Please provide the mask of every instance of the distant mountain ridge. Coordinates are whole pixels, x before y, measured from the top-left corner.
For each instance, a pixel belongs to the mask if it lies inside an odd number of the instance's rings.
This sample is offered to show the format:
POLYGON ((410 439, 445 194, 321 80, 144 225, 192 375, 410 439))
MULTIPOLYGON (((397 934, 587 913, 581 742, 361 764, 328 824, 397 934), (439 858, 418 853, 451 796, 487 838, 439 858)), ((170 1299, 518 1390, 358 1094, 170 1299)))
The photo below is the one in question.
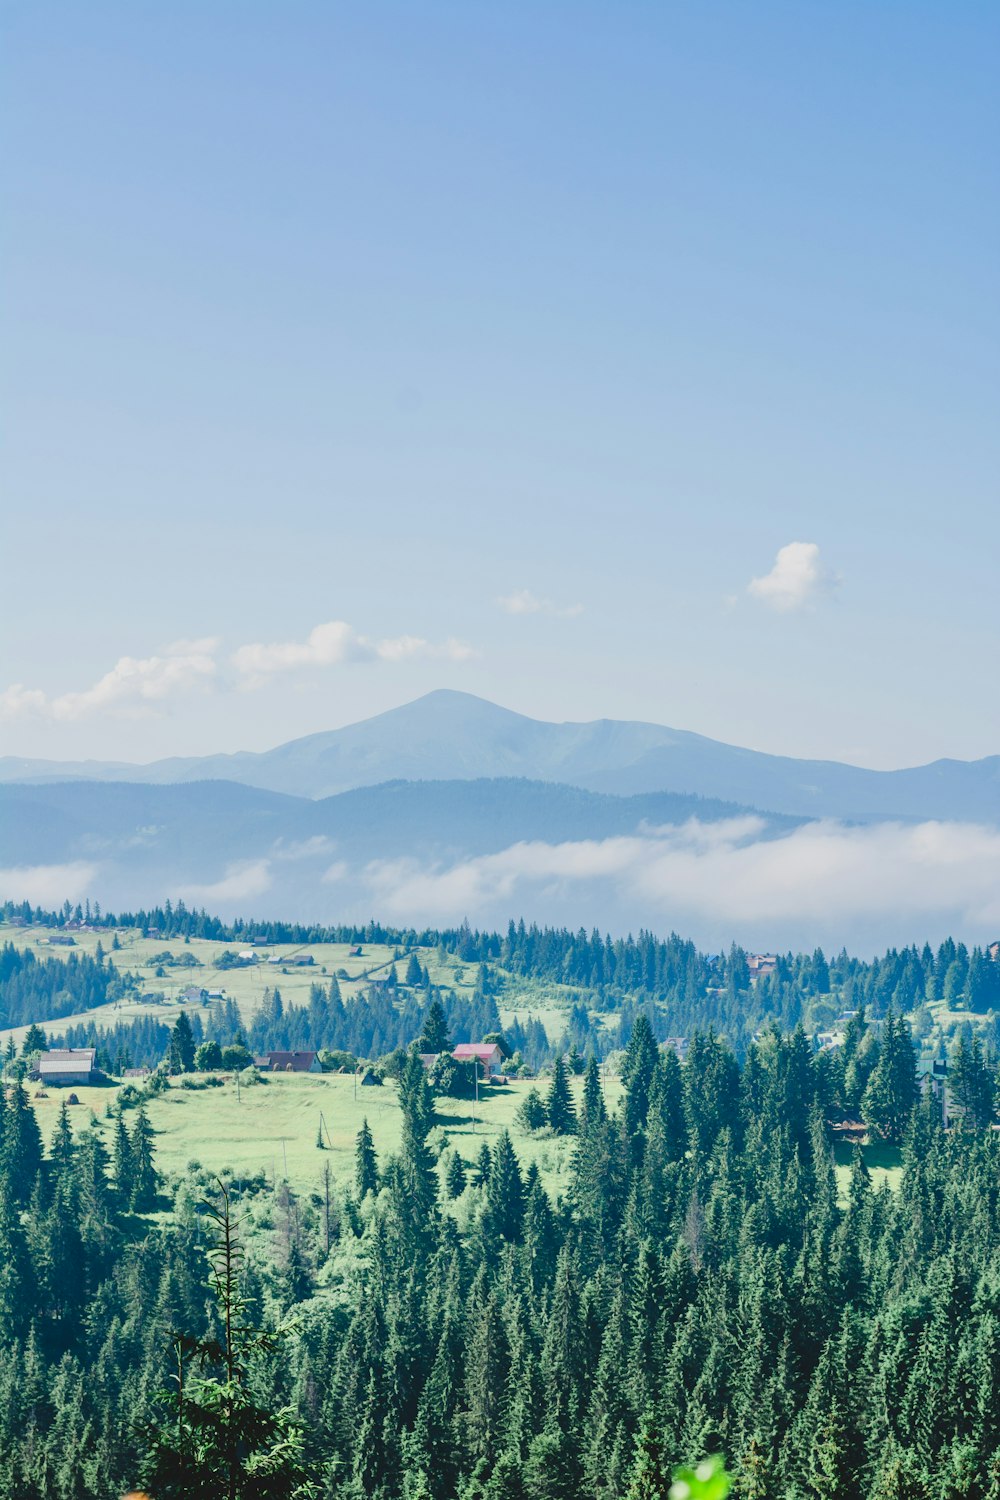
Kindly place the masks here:
POLYGON ((937 819, 1000 823, 1000 755, 972 762, 947 759, 902 770, 877 771, 830 761, 810 761, 765 754, 652 723, 606 720, 583 723, 552 723, 535 720, 466 693, 440 689, 413 702, 341 729, 313 734, 266 751, 167 759, 142 766, 94 762, 61 763, 0 757, 0 782, 40 783, 71 780, 133 782, 160 785, 223 780, 289 796, 319 799, 391 781, 460 781, 517 777, 619 796, 664 792, 706 797, 796 817, 870 821, 892 818, 911 820, 937 819))

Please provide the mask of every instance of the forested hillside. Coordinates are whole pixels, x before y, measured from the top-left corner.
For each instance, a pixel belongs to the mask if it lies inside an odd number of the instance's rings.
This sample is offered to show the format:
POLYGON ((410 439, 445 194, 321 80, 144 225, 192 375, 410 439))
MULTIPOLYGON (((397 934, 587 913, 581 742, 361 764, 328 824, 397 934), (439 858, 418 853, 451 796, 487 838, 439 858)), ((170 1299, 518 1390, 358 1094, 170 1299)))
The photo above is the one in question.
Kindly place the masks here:
MULTIPOLYGON (((169 1024, 151 1015, 58 1027, 58 1019, 126 994, 134 978, 116 966, 122 917, 7 908, 29 931, 0 951, 0 1004, 9 1023, 41 1020, 8 1055, 0 1150, 0 1500, 99 1500, 141 1481, 157 1499, 218 1493, 387 1500, 662 1500, 675 1465, 719 1452, 745 1500, 814 1500, 870 1494, 881 1500, 995 1500, 1000 1490, 1000 1426, 992 1393, 1000 1374, 1000 1135, 997 1118, 998 961, 954 941, 865 960, 819 952, 760 960, 738 948, 708 956, 677 936, 620 939, 514 924, 504 933, 264 926, 272 942, 371 944, 390 954, 344 998, 336 974, 312 981, 299 1004, 283 1001, 277 972, 251 1017, 230 996, 169 1024), (185 1170, 158 1168, 157 1096, 209 1100, 213 1069, 243 1067, 254 1050, 318 1049, 332 1067, 368 1057, 403 1110, 399 1149, 379 1151, 362 1124, 350 1191, 328 1169, 297 1194, 277 1170, 222 1175, 236 1222, 229 1311, 242 1331, 231 1349, 206 1284, 221 1192, 211 1139, 185 1170), (448 1037, 501 1036, 510 1072, 545 1070, 516 1111, 514 1133, 449 1137, 446 1094, 469 1081, 418 1061, 448 1037), (143 1064, 156 1070, 143 1084, 109 1088, 103 1115, 83 1122, 64 1106, 44 1150, 24 1075, 41 1045, 94 1045, 108 1073, 143 1064), (892 1184, 875 1188, 861 1147, 837 1181, 834 1146, 844 1131, 892 1154, 892 1184), (102 951, 39 957, 23 938, 78 922, 102 951), (929 1027, 949 1064, 947 1097, 919 1087, 915 1040, 929 1027), (556 996, 558 1024, 511 1013, 511 997, 556 996), (573 1142, 560 1175, 547 1174, 539 1141, 573 1142), (837 1043, 821 1051, 809 1034, 837 1017, 837 1043), (188 1360, 186 1409, 176 1409, 177 1357, 188 1360), (458 991, 444 979, 468 967, 476 983, 458 991)), ((124 918, 162 941, 209 936, 230 955, 263 930, 170 906, 124 918)))
MULTIPOLYGON (((750 954, 734 944, 726 953, 707 954, 675 933, 664 939, 646 931, 626 938, 511 922, 505 932, 400 928, 375 922, 324 927, 263 921, 231 923, 168 901, 163 907, 111 915, 66 907, 58 913, 7 904, 4 916, 43 930, 83 921, 103 936, 100 960, 73 955, 68 962, 38 958, 28 949, 5 944, 0 959, 0 1026, 44 1022, 91 1009, 135 988, 131 975, 116 968, 117 930, 153 931, 164 940, 205 939, 221 946, 215 961, 233 963, 246 943, 382 945, 397 957, 345 1001, 335 976, 311 985, 308 1003, 287 1003, 277 971, 253 1040, 258 1048, 324 1047, 374 1059, 414 1040, 422 1011, 435 994, 443 1001, 454 1035, 471 1040, 500 1027, 499 1009, 507 1010, 510 1046, 536 1068, 551 1061, 555 1042, 603 1057, 627 1043, 635 1017, 645 1010, 658 1041, 713 1025, 742 1060, 754 1035, 772 1019, 788 1030, 801 1023, 811 1035, 825 1031, 844 1013, 863 1008, 875 1020, 891 1009, 911 1016, 918 1041, 954 1027, 963 1016, 975 1018, 993 1045, 1000 1045, 1000 962, 983 949, 947 939, 939 945, 891 949, 872 961, 841 953, 781 953, 752 973, 750 954), (431 979, 434 960, 456 959, 479 975, 472 994, 451 989, 443 971, 431 979), (565 1016, 557 1033, 548 1038, 531 1016, 542 995, 565 1016)), ((132 1022, 103 1019, 57 1031, 72 1045, 99 1045, 110 1067, 132 1022)), ((220 1005, 208 1020, 209 1033, 224 1044, 250 1026, 250 1018, 220 1005)), ((131 1049, 135 1062, 156 1065, 163 1036, 147 1023, 131 1049)))
MULTIPOLYGON (((323 1496, 347 1499, 665 1497, 673 1464, 714 1451, 725 1455, 741 1497, 994 1497, 1000 1480, 1000 1417, 993 1397, 1000 1374, 1000 1139, 973 1119, 945 1134, 934 1099, 919 1102, 912 1050, 901 1024, 867 1039, 887 1134, 904 1143, 900 1190, 874 1190, 859 1151, 845 1193, 837 1193, 827 1121, 851 1086, 852 1058, 815 1058, 801 1033, 766 1031, 743 1064, 710 1032, 693 1036, 685 1064, 659 1048, 641 1017, 627 1047, 621 1107, 610 1116, 594 1062, 560 1123, 577 1139, 569 1191, 555 1200, 506 1134, 457 1171, 451 1153, 435 1162, 435 1100, 414 1051, 399 1080, 405 1130, 397 1156, 378 1159, 362 1127, 352 1191, 296 1200, 283 1183, 227 1180, 245 1263, 230 1288, 239 1321, 227 1388, 227 1332, 206 1292, 206 1249, 216 1234, 199 1201, 219 1202, 218 1186, 196 1165, 179 1181, 157 1180, 156 1145, 141 1103, 73 1133, 64 1107, 46 1156, 22 1085, 12 1087, 3 1110, 0 1170, 0 1494, 18 1500, 101 1500, 140 1479, 159 1497, 222 1493, 323 1496), (186 1409, 167 1397, 178 1357, 189 1364, 186 1409)), ((980 1056, 968 1076, 996 1081, 980 1056)))

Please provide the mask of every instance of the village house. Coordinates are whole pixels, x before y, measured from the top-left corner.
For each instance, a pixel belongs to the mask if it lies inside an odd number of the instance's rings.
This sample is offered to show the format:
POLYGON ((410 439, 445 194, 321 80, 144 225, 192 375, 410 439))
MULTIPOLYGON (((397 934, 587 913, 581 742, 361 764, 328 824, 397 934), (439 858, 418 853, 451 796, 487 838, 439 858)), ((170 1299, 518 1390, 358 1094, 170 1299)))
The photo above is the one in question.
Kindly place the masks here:
POLYGON ((63 933, 58 934, 53 934, 47 937, 40 938, 38 943, 53 946, 76 946, 76 940, 71 934, 63 933))
POLYGON ((275 1051, 254 1058, 254 1063, 258 1070, 276 1073, 286 1072, 303 1073, 322 1073, 322 1068, 316 1051, 275 1051))
POLYGON ((191 985, 181 991, 178 996, 178 1000, 184 1003, 203 1004, 207 998, 207 991, 199 986, 191 985))
POLYGON ((37 1072, 42 1085, 87 1085, 101 1081, 103 1077, 95 1062, 96 1052, 94 1048, 78 1049, 55 1049, 40 1055, 37 1072))
POLYGON ((353 957, 361 957, 363 951, 361 945, 356 945, 349 948, 348 952, 348 956, 353 957))
POLYGON ((947 1081, 948 1065, 945 1059, 920 1058, 917 1065, 917 1074, 921 1095, 925 1098, 929 1092, 940 1106, 942 1124, 946 1127, 962 1111, 953 1106, 947 1081))
POLYGON ((688 1038, 683 1036, 667 1037, 660 1045, 660 1050, 672 1050, 676 1055, 681 1063, 685 1061, 689 1044, 688 1038))
POLYGON ((765 954, 753 954, 748 957, 748 966, 751 983, 774 972, 777 965, 777 959, 775 955, 765 954))
POLYGON ((498 1044, 458 1044, 451 1055, 456 1062, 463 1063, 477 1062, 487 1078, 498 1075, 502 1071, 503 1053, 498 1044))

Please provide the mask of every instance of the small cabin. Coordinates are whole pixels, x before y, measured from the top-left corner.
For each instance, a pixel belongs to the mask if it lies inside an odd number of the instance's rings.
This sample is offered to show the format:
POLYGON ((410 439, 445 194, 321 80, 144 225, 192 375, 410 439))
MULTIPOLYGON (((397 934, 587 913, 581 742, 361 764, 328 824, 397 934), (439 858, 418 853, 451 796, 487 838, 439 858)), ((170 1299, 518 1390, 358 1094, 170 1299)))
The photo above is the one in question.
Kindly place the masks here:
POLYGON ((274 1073, 290 1072, 295 1073, 321 1073, 322 1069, 317 1051, 275 1051, 254 1059, 259 1070, 274 1073))
POLYGON ((96 1048, 80 1049, 55 1049, 40 1055, 38 1066, 38 1077, 43 1086, 87 1085, 100 1081, 103 1076, 96 1066, 96 1048))

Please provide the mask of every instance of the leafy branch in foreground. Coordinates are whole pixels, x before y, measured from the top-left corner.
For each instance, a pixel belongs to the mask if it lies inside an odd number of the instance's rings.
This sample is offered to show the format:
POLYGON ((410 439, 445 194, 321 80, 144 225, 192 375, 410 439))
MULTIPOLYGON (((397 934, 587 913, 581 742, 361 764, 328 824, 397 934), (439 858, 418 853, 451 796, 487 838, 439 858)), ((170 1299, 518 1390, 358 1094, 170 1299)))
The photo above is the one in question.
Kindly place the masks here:
POLYGON ((154 1500, 223 1500, 308 1500, 317 1493, 306 1477, 303 1431, 289 1408, 271 1412, 255 1401, 250 1389, 249 1372, 255 1354, 273 1354, 283 1334, 258 1330, 246 1322, 246 1305, 238 1287, 243 1255, 227 1189, 220 1181, 221 1206, 204 1205, 218 1237, 209 1254, 212 1287, 222 1321, 220 1335, 199 1340, 175 1331, 171 1339, 176 1361, 172 1390, 161 1394, 164 1424, 146 1429, 147 1452, 142 1467, 143 1480, 154 1500))

